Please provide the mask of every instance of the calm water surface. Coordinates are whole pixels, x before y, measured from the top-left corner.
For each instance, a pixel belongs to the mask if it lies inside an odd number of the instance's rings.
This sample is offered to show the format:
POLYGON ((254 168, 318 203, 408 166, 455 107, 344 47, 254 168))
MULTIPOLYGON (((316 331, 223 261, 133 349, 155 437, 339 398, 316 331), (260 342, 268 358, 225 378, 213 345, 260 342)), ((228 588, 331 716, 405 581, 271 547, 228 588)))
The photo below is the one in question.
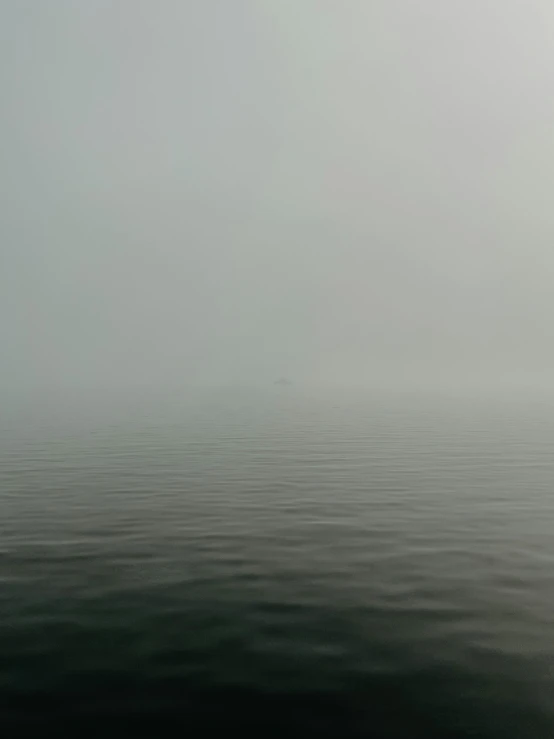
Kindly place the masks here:
POLYGON ((541 399, 305 392, 290 387, 263 391, 179 393, 68 394, 6 402, 0 421, 0 725, 42 733, 48 728, 136 734, 138 727, 157 737, 162 730, 243 732, 258 736, 538 739, 554 736, 554 402, 541 399))

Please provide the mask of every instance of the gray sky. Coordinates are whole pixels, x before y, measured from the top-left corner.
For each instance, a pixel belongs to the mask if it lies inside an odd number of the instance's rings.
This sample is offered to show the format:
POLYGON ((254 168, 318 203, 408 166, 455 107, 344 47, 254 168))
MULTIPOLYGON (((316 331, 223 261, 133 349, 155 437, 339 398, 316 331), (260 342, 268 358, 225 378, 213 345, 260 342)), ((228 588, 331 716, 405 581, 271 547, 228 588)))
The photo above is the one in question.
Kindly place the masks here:
POLYGON ((197 382, 268 382, 283 374, 311 382, 370 382, 376 377, 550 375, 554 367, 554 4, 549 0, 42 0, 0 0, 1 169, 0 314, 1 386, 197 382))

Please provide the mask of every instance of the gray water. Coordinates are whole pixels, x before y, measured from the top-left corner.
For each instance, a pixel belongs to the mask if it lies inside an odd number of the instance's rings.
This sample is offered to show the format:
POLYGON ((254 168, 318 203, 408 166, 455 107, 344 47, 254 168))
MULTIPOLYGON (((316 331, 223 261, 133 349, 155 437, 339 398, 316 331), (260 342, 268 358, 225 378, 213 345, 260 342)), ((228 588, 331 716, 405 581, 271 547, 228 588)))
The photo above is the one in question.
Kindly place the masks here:
POLYGON ((291 387, 260 390, 145 393, 69 393, 6 401, 0 421, 0 724, 32 730, 95 727, 100 733, 136 734, 137 726, 157 737, 162 729, 239 731, 257 736, 313 736, 540 738, 554 736, 554 404, 550 398, 303 391, 291 387))

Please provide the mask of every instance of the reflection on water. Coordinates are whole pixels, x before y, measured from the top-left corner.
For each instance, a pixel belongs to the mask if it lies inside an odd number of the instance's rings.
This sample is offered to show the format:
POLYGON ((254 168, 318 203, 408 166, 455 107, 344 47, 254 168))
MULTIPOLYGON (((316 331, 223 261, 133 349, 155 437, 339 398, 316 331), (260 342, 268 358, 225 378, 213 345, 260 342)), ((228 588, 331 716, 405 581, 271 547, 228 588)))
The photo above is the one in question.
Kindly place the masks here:
POLYGON ((55 398, 7 408, 0 425, 0 723, 29 728, 95 726, 104 733, 148 726, 154 732, 177 721, 183 728, 257 731, 269 736, 297 735, 411 737, 554 737, 554 404, 489 398, 479 400, 310 394, 272 387, 268 392, 221 392, 210 396, 55 398))

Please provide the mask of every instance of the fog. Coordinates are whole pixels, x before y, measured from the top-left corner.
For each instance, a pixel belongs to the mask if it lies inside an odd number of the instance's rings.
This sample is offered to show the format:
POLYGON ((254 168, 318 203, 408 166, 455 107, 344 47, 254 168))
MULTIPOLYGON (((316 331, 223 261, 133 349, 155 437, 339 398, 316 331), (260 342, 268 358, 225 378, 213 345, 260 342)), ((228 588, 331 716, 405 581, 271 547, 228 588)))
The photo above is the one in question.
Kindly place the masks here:
POLYGON ((547 0, 114 0, 0 0, 1 169, 0 380, 1 388, 239 383, 269 384, 282 375, 301 383, 369 384, 390 380, 548 382, 554 367, 554 209, 551 202, 554 185, 554 6, 547 0))

